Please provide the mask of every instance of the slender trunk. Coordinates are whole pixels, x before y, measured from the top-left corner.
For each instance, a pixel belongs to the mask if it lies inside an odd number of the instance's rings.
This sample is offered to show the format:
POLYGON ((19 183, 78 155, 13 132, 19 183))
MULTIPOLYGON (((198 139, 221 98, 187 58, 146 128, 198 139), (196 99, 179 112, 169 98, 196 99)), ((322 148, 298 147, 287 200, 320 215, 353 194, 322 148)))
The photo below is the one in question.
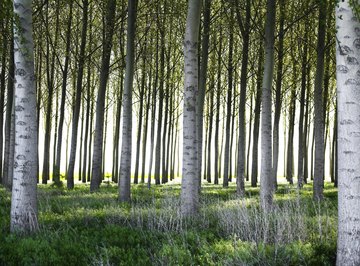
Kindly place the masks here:
POLYGON ((315 200, 322 200, 323 196, 324 176, 324 136, 323 97, 323 92, 322 85, 323 87, 324 67, 325 37, 326 29, 326 12, 327 6, 325 1, 319 0, 319 18, 317 48, 317 60, 315 80, 314 97, 314 121, 315 143, 315 151, 314 174, 313 196, 315 200))
POLYGON ((105 125, 104 132, 103 145, 103 149, 101 175, 101 179, 103 180, 105 179, 106 171, 105 167, 106 157, 106 142, 107 138, 108 122, 109 103, 109 92, 108 90, 106 94, 105 117, 105 125))
POLYGON ((91 99, 90 115, 89 132, 89 137, 88 152, 89 150, 88 163, 87 178, 87 182, 91 182, 91 178, 92 160, 91 162, 92 154, 92 148, 93 130, 94 111, 94 88, 92 88, 91 99))
POLYGON ((78 124, 80 113, 83 81, 83 77, 85 62, 85 53, 87 32, 88 18, 88 7, 89 5, 88 0, 83 0, 83 5, 82 12, 83 10, 82 22, 82 29, 80 49, 76 86, 75 104, 73 107, 72 130, 70 156, 67 171, 67 188, 71 190, 74 186, 74 171, 76 155, 77 148, 78 134, 78 124))
POLYGON ((215 129, 215 134, 214 138, 215 146, 215 155, 214 153, 215 161, 214 163, 215 167, 214 184, 218 184, 219 180, 219 129, 220 117, 221 95, 221 69, 222 37, 222 31, 220 28, 219 43, 218 57, 217 64, 217 82, 216 103, 216 108, 215 129))
POLYGON ((115 16, 116 4, 116 0, 108 0, 106 6, 105 31, 104 35, 102 57, 100 73, 100 82, 96 104, 96 115, 95 128, 93 149, 92 168, 92 173, 90 187, 90 191, 95 191, 99 189, 102 178, 103 146, 104 124, 104 114, 105 102, 106 90, 109 73, 113 34, 114 32, 115 16))
POLYGON ((184 95, 183 128, 183 152, 181 202, 181 211, 183 215, 188 216, 194 215, 197 213, 199 205, 199 180, 198 173, 199 163, 198 164, 199 155, 198 146, 196 105, 199 81, 198 76, 198 51, 199 29, 201 13, 201 2, 197 0, 190 0, 188 4, 188 10, 184 43, 185 68, 184 95))
POLYGON ((5 82, 6 70, 7 55, 8 49, 7 34, 8 23, 4 23, 1 30, 2 30, 2 39, 3 43, 2 48, 1 62, 0 81, 0 183, 3 183, 3 145, 3 136, 4 112, 4 108, 5 94, 6 86, 5 82))
POLYGON ((167 169, 168 161, 168 146, 167 141, 169 144, 170 138, 169 134, 170 132, 169 114, 170 110, 169 111, 170 83, 170 49, 169 47, 168 57, 169 59, 167 63, 166 87, 165 94, 165 111, 164 126, 163 135, 162 142, 163 140, 162 147, 162 153, 163 157, 162 164, 162 174, 161 183, 164 184, 168 182, 168 173, 167 169))
POLYGON ((88 149, 89 129, 90 115, 91 95, 91 70, 90 61, 88 64, 87 83, 86 90, 87 88, 86 103, 86 119, 85 124, 84 147, 84 151, 82 167, 82 175, 81 173, 82 179, 82 183, 86 183, 87 171, 86 172, 87 167, 88 157, 88 149))
POLYGON ((15 69, 14 60, 14 44, 13 33, 11 33, 10 46, 9 68, 7 84, 7 102, 6 109, 5 132, 5 141, 4 158, 3 181, 4 186, 8 189, 11 189, 12 185, 13 176, 14 144, 14 110, 14 73, 15 69))
POLYGON ((53 169, 53 182, 58 185, 60 182, 60 178, 61 156, 63 136, 63 126, 65 114, 65 104, 66 98, 67 80, 69 67, 70 57, 71 34, 72 26, 71 28, 72 23, 72 19, 73 1, 70 1, 69 13, 69 17, 67 23, 66 40, 66 44, 65 59, 63 71, 61 92, 60 114, 58 128, 58 139, 56 147, 55 163, 53 169))
MULTIPOLYGON (((49 179, 50 175, 50 146, 51 142, 52 120, 53 98, 55 83, 55 68, 56 50, 50 52, 50 42, 55 48, 58 42, 59 28, 59 9, 60 1, 58 0, 56 2, 56 13, 55 38, 52 42, 51 37, 48 32, 47 39, 47 44, 46 65, 47 69, 46 70, 47 82, 48 94, 46 111, 45 126, 45 136, 44 149, 43 156, 44 154, 42 177, 42 183, 46 184, 49 179)), ((48 22, 49 10, 48 12, 49 6, 47 5, 46 21, 47 27, 49 27, 48 22)))
POLYGON ((284 27, 285 21, 285 0, 280 0, 280 21, 279 32, 278 55, 278 61, 276 77, 276 81, 275 88, 276 86, 275 99, 274 126, 273 131, 273 172, 272 177, 273 179, 274 189, 276 189, 277 185, 278 163, 279 151, 279 126, 281 113, 282 99, 282 93, 283 71, 284 47, 284 39, 285 31, 284 27))
POLYGON ((289 122, 288 141, 287 154, 286 159, 287 157, 286 177, 289 183, 293 185, 293 167, 294 157, 293 155, 294 151, 293 147, 294 133, 295 120, 296 98, 296 73, 295 69, 293 69, 294 77, 294 83, 291 92, 289 111, 289 122))
POLYGON ((117 100, 116 121, 115 132, 114 136, 115 142, 114 140, 115 149, 114 168, 114 174, 113 181, 118 184, 119 176, 119 148, 120 132, 121 120, 122 100, 123 91, 124 85, 123 73, 121 70, 120 77, 120 87, 119 96, 117 100))
POLYGON ((81 114, 82 112, 81 119, 80 144, 79 151, 78 172, 78 181, 82 181, 82 170, 83 154, 83 150, 84 142, 83 144, 84 130, 84 103, 82 103, 82 109, 81 114))
POLYGON ((150 188, 151 182, 152 169, 154 156, 155 138, 155 129, 156 109, 156 100, 158 81, 159 65, 158 60, 159 40, 158 36, 158 32, 157 31, 156 46, 156 54, 155 63, 156 67, 155 74, 153 89, 152 105, 151 124, 151 141, 150 150, 149 171, 147 183, 148 183, 148 188, 150 188))
POLYGON ((146 56, 145 58, 146 52, 146 39, 145 41, 145 48, 143 58, 142 78, 141 81, 140 91, 139 95, 140 99, 139 113, 138 130, 137 134, 136 153, 136 160, 135 165, 134 182, 136 184, 138 184, 140 154, 140 149, 142 130, 143 117, 144 99, 145 88, 146 70, 146 56))
MULTIPOLYGON (((309 151, 308 152, 309 145, 310 133, 309 126, 310 128, 309 117, 309 112, 310 98, 309 100, 310 95, 310 91, 309 80, 307 79, 308 80, 307 84, 306 93, 306 106, 305 110, 304 127, 304 173, 304 181, 305 185, 307 183, 309 170, 308 163, 308 157, 309 151)), ((309 69, 308 72, 309 74, 309 69)))
MULTIPOLYGON (((304 121, 305 101, 306 91, 307 83, 306 85, 307 71, 308 49, 308 32, 306 28, 305 32, 305 36, 302 54, 301 73, 301 82, 300 105, 299 119, 298 132, 298 189, 302 188, 304 181, 304 149, 306 146, 305 138, 306 134, 304 132, 307 128, 307 122, 305 118, 305 124, 304 121)), ((305 148, 305 154, 307 151, 305 148)))
POLYGON ((208 65, 209 45, 210 30, 211 18, 211 0, 204 0, 203 14, 204 18, 203 25, 203 29, 201 49, 201 56, 199 82, 198 101, 196 105, 197 109, 197 127, 198 149, 198 174, 200 180, 201 178, 203 166, 202 165, 203 160, 202 156, 203 146, 203 126, 204 106, 206 90, 207 76, 208 65))
MULTIPOLYGON (((244 29, 242 31, 243 44, 242 51, 242 62, 240 78, 240 93, 239 116, 239 134, 238 145, 237 172, 237 193, 240 197, 244 197, 245 193, 245 186, 246 146, 246 101, 247 77, 248 73, 247 72, 249 57, 250 30, 251 6, 251 0, 246 0, 246 13, 244 29)), ((239 22, 240 20, 240 14, 238 8, 241 5, 237 4, 237 16, 239 22)), ((238 0, 235 2, 238 3, 238 0)))
POLYGON ((160 32, 160 48, 161 46, 160 53, 160 64, 159 91, 159 106, 158 110, 157 131, 156 137, 155 156, 155 184, 158 185, 160 184, 160 172, 162 156, 161 151, 162 137, 166 137, 162 135, 163 112, 164 91, 165 75, 165 33, 163 28, 160 32))
POLYGON ((214 107, 214 92, 215 88, 213 78, 211 78, 210 87, 210 93, 209 120, 209 124, 208 143, 208 149, 207 168, 207 172, 206 177, 208 182, 211 183, 211 175, 212 161, 211 156, 212 158, 212 137, 213 127, 214 107))
POLYGON ((255 107, 254 114, 255 112, 254 122, 253 139, 252 162, 251 184, 252 188, 257 186, 258 178, 258 159, 259 141, 260 119, 261 111, 262 91, 261 82, 262 78, 263 64, 263 53, 262 44, 259 49, 259 54, 257 74, 256 91, 255 107))
POLYGON ((121 202, 126 202, 130 201, 131 156, 132 142, 132 99, 133 81, 134 69, 135 47, 136 10, 136 1, 130 0, 128 2, 127 48, 126 46, 126 68, 124 85, 123 100, 123 131, 121 153, 120 169, 119 192, 119 198, 121 202))
POLYGON ((250 150, 252 138, 251 139, 252 134, 253 116, 253 101, 254 89, 252 95, 251 93, 250 102, 250 111, 249 126, 248 143, 246 161, 246 172, 245 177, 246 175, 246 181, 249 181, 249 176, 250 176, 249 172, 250 156, 250 150))
POLYGON ((262 209, 267 212, 272 205, 274 184, 272 174, 272 133, 271 129, 272 97, 271 92, 274 67, 274 37, 275 27, 276 9, 275 0, 267 0, 267 14, 265 26, 265 56, 264 71, 262 95, 261 131, 261 162, 262 160, 261 169, 261 188, 260 192, 262 209))
MULTIPOLYGON (((150 67, 149 75, 148 88, 148 92, 146 104, 145 119, 144 129, 143 133, 142 160, 142 166, 141 183, 144 183, 145 181, 146 165, 147 145, 147 140, 149 120, 150 111, 151 103, 151 97, 152 95, 151 90, 151 86, 152 78, 151 80, 152 74, 151 76, 152 72, 150 67)), ((150 63, 152 61, 151 59, 150 63)))
MULTIPOLYGON (((228 67, 228 82, 227 103, 226 126, 226 130, 224 155, 224 159, 223 163, 224 169, 223 187, 228 187, 229 183, 229 174, 230 144, 230 138, 231 122, 232 110, 231 106, 232 104, 233 74, 233 32, 232 27, 230 24, 229 42, 229 46, 228 67)), ((232 14, 232 10, 231 8, 230 14, 231 20, 233 16, 232 14)))

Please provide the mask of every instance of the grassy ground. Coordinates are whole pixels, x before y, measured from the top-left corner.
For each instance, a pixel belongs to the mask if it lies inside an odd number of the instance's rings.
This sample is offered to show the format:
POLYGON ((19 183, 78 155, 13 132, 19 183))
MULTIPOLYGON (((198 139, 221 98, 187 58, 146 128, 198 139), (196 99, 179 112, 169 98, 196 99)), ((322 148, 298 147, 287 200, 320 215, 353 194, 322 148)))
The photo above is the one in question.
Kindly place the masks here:
POLYGON ((39 233, 30 237, 9 235, 10 194, 0 187, 0 265, 154 265, 335 265, 337 212, 337 192, 330 184, 326 184, 325 193, 326 198, 323 203, 317 204, 312 201, 312 188, 308 185, 298 194, 295 188, 287 185, 280 185, 276 197, 274 209, 269 213, 263 213, 259 208, 259 189, 247 187, 248 196, 243 201, 235 198, 235 186, 225 189, 219 186, 204 185, 201 195, 201 209, 197 217, 190 219, 184 219, 179 212, 180 185, 153 186, 151 190, 141 185, 132 186, 132 204, 119 204, 117 200, 117 187, 110 184, 104 184, 98 193, 89 193, 89 185, 79 185, 72 191, 39 185, 39 233))

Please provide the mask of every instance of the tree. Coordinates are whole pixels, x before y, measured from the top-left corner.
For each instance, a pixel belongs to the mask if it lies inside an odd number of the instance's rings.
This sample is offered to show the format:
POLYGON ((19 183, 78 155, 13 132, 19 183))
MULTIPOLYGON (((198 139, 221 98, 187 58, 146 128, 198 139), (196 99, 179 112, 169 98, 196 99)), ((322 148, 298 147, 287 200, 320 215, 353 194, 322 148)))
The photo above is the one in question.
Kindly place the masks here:
POLYGON ((248 66, 250 35, 251 4, 251 0, 246 0, 246 12, 245 21, 241 18, 239 9, 239 5, 238 0, 236 0, 236 13, 237 19, 243 39, 241 72, 240 83, 241 88, 240 94, 239 117, 239 129, 238 152, 237 182, 237 195, 244 196, 245 191, 245 187, 244 183, 245 179, 245 161, 246 156, 245 152, 246 148, 246 120, 245 122, 246 114, 246 90, 247 84, 248 66))
POLYGON ((349 4, 350 0, 340 1, 336 10, 337 43, 336 58, 336 69, 338 101, 338 182, 339 189, 338 202, 339 213, 337 256, 337 265, 360 265, 360 247, 359 243, 360 239, 360 183, 360 168, 358 162, 360 158, 359 148, 360 144, 359 134, 360 130, 360 122, 359 118, 360 108, 359 76, 360 46, 359 32, 360 26, 359 19, 356 18, 349 4))
POLYGON ((31 0, 14 0, 14 11, 17 23, 14 26, 14 46, 15 68, 15 141, 14 166, 14 172, 11 205, 11 231, 25 233, 34 231, 38 229, 37 216, 37 177, 38 173, 37 138, 36 93, 34 67, 34 46, 32 34, 32 9, 31 0))
POLYGON ((189 0, 188 7, 184 44, 184 55, 185 59, 184 78, 184 98, 183 121, 183 157, 182 178, 181 201, 181 210, 184 215, 187 216, 195 214, 198 208, 199 195, 198 168, 198 151, 196 119, 196 103, 198 88, 198 50, 199 32, 201 9, 201 1, 197 0, 189 0))
POLYGON ((264 70, 262 94, 261 126, 261 187, 260 191, 261 199, 261 205, 264 210, 267 210, 272 204, 273 196, 272 161, 272 140, 271 136, 272 134, 271 130, 272 96, 271 96, 274 67, 274 40, 276 9, 275 0, 267 0, 267 11, 265 27, 265 57, 264 70))
POLYGON ((73 108, 72 130, 70 155, 68 168, 67 171, 67 187, 71 190, 74 186, 74 171, 76 155, 78 135, 78 128, 80 113, 81 102, 83 86, 83 78, 85 63, 85 56, 86 40, 88 20, 88 7, 89 5, 88 0, 83 0, 83 4, 82 11, 83 9, 82 24, 82 28, 80 50, 78 66, 78 70, 76 83, 76 87, 75 102, 73 108))
POLYGON ((114 30, 115 19, 116 1, 114 0, 107 0, 106 6, 105 25, 104 33, 102 58, 101 62, 100 77, 100 81, 97 100, 96 105, 96 113, 95 130, 93 150, 91 183, 90 186, 90 191, 95 191, 99 188, 102 178, 103 146, 104 124, 105 98, 106 94, 106 90, 109 73, 110 65, 110 59, 112 46, 112 42, 114 30))
POLYGON ((126 68, 124 85, 123 98, 123 129, 121 153, 120 169, 119 192, 119 199, 123 202, 130 201, 130 185, 131 171, 132 127, 132 95, 133 83, 134 69, 135 47, 136 16, 136 12, 137 0, 128 0, 128 20, 126 56, 126 68))
POLYGON ((315 200, 321 200, 323 197, 324 175, 324 132, 323 101, 323 92, 324 66, 325 45, 326 23, 326 16, 327 0, 319 0, 319 13, 318 28, 317 51, 317 58, 315 79, 314 90, 314 119, 315 149, 314 172, 313 196, 315 200))
POLYGON ((58 127, 58 139, 57 143, 56 148, 55 162, 53 168, 53 180, 55 184, 60 184, 60 171, 61 157, 63 133, 63 128, 65 113, 65 109, 66 91, 70 57, 71 33, 71 29, 73 13, 73 1, 70 1, 69 5, 69 16, 67 24, 66 39, 66 44, 65 59, 63 71, 62 83, 61 92, 60 115, 58 127))
POLYGON ((203 134, 203 126, 204 106, 206 90, 206 86, 208 65, 209 45, 210 34, 211 14, 211 0, 204 0, 203 14, 204 18, 203 25, 203 33, 201 55, 201 63, 199 80, 198 107, 197 117, 198 143, 198 147, 199 155, 198 162, 199 166, 198 171, 199 179, 201 179, 202 170, 202 166, 203 134))

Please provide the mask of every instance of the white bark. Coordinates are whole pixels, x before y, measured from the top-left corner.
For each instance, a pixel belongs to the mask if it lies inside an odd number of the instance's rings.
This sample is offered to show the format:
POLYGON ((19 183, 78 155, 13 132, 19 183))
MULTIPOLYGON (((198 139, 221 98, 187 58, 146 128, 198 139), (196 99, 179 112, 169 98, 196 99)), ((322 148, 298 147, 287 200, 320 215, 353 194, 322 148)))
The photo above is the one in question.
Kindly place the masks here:
POLYGON ((336 8, 337 46, 336 56, 338 108, 338 183, 339 190, 338 199, 339 220, 338 230, 337 265, 360 265, 360 166, 358 162, 360 161, 360 119, 359 115, 360 111, 360 93, 359 89, 360 83, 360 23, 356 18, 349 5, 349 0, 345 0, 336 8))
POLYGON ((276 11, 275 0, 267 0, 267 15, 265 27, 265 56, 264 71, 262 95, 261 133, 261 188, 260 192, 262 209, 267 210, 272 205, 273 197, 272 167, 272 121, 271 117, 272 109, 272 84, 274 68, 274 43, 275 21, 276 11))
POLYGON ((198 208, 199 195, 198 168, 198 149, 196 119, 196 101, 198 89, 198 43, 201 6, 201 0, 189 0, 184 45, 185 68, 184 69, 185 76, 184 85, 183 131, 183 156, 182 179, 181 202, 181 210, 184 215, 187 216, 195 214, 198 208))
POLYGON ((31 0, 14 0, 14 10, 18 23, 14 27, 14 48, 15 70, 15 141, 13 182, 11 206, 11 232, 30 232, 38 229, 37 218, 37 162, 38 158, 37 153, 37 137, 36 94, 34 68, 34 59, 32 29, 32 11, 31 0))

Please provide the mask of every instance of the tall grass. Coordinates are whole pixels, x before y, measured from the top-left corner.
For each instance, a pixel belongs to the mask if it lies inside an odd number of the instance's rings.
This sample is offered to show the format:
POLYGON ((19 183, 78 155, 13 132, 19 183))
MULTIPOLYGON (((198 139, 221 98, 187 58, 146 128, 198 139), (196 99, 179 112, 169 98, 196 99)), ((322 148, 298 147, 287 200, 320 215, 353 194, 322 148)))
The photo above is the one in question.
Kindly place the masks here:
MULTIPOLYGON (((40 232, 35 238, 35 242, 44 244, 53 251, 53 257, 46 257, 40 260, 40 251, 34 251, 38 257, 29 259, 29 265, 48 265, 65 261, 65 254, 87 253, 77 265, 115 265, 128 264, 135 255, 138 259, 136 265, 192 265, 330 265, 334 262, 336 237, 336 199, 333 189, 327 187, 328 199, 321 203, 314 203, 311 198, 311 187, 305 187, 300 193, 292 187, 280 186, 272 209, 265 212, 259 207, 258 190, 247 189, 252 193, 243 199, 235 198, 235 187, 231 187, 227 190, 212 186, 205 186, 202 191, 199 214, 190 218, 183 217, 180 211, 179 186, 162 186, 150 189, 140 185, 133 188, 133 199, 131 204, 120 204, 117 199, 117 190, 115 186, 109 185, 101 188, 100 192, 89 194, 87 186, 81 186, 72 191, 50 188, 41 186, 39 190, 40 232), (74 241, 80 246, 72 248, 74 241)), ((7 232, 9 220, 5 219, 1 223, 4 233, 0 238, 0 264, 9 258, 6 254, 1 255, 1 251, 18 252, 10 258, 14 259, 29 248, 24 239, 13 239, 7 232), (12 251, 11 244, 15 247, 12 251)), ((6 199, 0 207, 2 215, 9 211, 9 194, 0 189, 1 198, 6 199)))

